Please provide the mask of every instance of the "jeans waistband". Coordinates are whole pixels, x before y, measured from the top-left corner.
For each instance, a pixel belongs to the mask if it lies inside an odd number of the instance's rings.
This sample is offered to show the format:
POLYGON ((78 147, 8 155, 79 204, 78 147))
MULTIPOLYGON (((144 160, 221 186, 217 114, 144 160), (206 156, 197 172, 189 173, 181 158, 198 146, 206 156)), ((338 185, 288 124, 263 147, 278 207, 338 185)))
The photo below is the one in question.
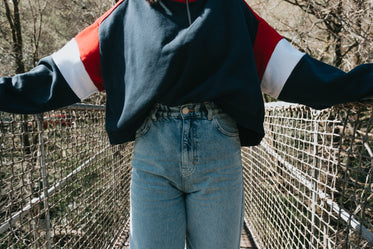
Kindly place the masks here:
POLYGON ((177 118, 181 119, 192 118, 205 118, 211 120, 216 114, 223 113, 223 110, 214 103, 212 102, 204 102, 202 103, 189 103, 178 106, 169 106, 161 104, 157 104, 152 108, 151 113, 151 117, 155 122, 159 118, 177 118))

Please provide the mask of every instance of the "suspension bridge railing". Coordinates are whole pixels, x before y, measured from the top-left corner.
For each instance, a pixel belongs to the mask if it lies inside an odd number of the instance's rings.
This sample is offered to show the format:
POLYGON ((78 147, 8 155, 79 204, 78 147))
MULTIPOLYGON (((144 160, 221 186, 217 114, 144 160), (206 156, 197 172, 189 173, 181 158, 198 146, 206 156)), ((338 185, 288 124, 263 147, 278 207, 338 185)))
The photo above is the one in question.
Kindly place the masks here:
POLYGON ((126 225, 129 215, 129 196, 130 162, 133 148, 129 145, 110 146, 104 128, 104 106, 76 105, 68 108, 39 115, 15 115, 4 113, 0 113, 0 232, 0 249, 7 248, 106 248, 112 246, 115 240, 126 225))
MULTIPOLYGON (((373 214, 373 168, 372 163, 373 127, 372 104, 339 107, 317 112, 302 106, 276 103, 268 105, 265 125, 267 134, 261 146, 242 149, 245 187, 246 221, 259 248, 372 248, 373 214)), ((116 246, 118 239, 128 236, 130 163, 133 149, 133 143, 117 146, 109 146, 104 127, 104 106, 76 105, 68 108, 39 115, 14 115, 0 112, 0 249, 7 248, 111 248, 116 246)))
POLYGON ((246 220, 259 248, 373 248, 373 152, 373 104, 360 104, 340 106, 320 111, 316 111, 303 106, 280 103, 275 103, 266 105, 266 119, 265 123, 266 137, 259 147, 244 148, 242 152, 245 180, 246 220))

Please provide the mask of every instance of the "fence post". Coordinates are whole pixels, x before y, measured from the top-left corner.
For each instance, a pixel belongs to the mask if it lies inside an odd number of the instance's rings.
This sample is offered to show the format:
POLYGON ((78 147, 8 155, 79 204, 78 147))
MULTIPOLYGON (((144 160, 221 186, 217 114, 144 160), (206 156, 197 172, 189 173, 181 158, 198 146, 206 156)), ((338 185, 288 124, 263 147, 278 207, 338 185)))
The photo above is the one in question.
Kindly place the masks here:
POLYGON ((39 141, 40 141, 39 145, 40 157, 40 166, 42 170, 43 192, 45 199, 44 197, 43 201, 45 212, 46 228, 47 236, 47 248, 50 249, 51 247, 51 227, 50 220, 49 205, 48 200, 49 202, 48 189, 48 178, 47 174, 46 161, 45 144, 43 134, 43 116, 42 114, 38 114, 34 116, 36 116, 37 120, 39 136, 39 141))
POLYGON ((316 213, 316 209, 318 194, 318 179, 319 175, 318 162, 318 138, 320 111, 312 111, 312 119, 314 135, 313 138, 313 166, 311 174, 312 180, 312 202, 311 206, 312 210, 311 225, 311 244, 313 245, 315 242, 315 230, 316 226, 315 221, 316 213))

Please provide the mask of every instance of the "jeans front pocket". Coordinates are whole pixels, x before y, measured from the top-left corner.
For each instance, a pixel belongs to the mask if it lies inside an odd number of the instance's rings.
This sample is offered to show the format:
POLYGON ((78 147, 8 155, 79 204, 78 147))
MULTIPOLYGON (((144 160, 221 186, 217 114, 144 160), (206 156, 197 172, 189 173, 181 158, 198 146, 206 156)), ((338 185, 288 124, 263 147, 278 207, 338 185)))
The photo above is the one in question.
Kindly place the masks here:
POLYGON ((149 117, 147 117, 139 128, 137 129, 136 134, 136 138, 139 138, 145 135, 149 130, 151 126, 152 122, 151 118, 149 117))
POLYGON ((219 114, 214 115, 213 121, 216 128, 221 134, 232 137, 237 136, 239 136, 239 131, 237 125, 237 123, 227 114, 223 113, 219 113, 219 114))

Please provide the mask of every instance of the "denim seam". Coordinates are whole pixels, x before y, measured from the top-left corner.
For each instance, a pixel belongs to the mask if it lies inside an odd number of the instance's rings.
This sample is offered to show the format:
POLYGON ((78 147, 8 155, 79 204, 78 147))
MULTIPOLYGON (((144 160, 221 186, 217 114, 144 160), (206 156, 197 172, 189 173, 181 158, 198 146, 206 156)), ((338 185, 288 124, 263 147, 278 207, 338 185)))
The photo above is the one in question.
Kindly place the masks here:
POLYGON ((190 237, 186 237, 187 242, 188 241, 187 245, 187 249, 195 249, 195 248, 192 244, 190 239, 188 238, 190 237))
MULTIPOLYGON (((243 227, 244 213, 244 199, 245 201, 244 194, 243 177, 243 170, 241 166, 241 185, 242 183, 241 189, 242 193, 241 197, 242 195, 241 204, 241 208, 240 225, 240 229, 242 232, 243 227)), ((241 235, 241 233, 239 233, 238 238, 239 242, 238 249, 240 249, 241 235)))
POLYGON ((224 135, 230 137, 238 137, 239 135, 238 130, 237 132, 233 132, 227 131, 221 126, 217 118, 215 118, 213 119, 214 125, 219 132, 224 135))

